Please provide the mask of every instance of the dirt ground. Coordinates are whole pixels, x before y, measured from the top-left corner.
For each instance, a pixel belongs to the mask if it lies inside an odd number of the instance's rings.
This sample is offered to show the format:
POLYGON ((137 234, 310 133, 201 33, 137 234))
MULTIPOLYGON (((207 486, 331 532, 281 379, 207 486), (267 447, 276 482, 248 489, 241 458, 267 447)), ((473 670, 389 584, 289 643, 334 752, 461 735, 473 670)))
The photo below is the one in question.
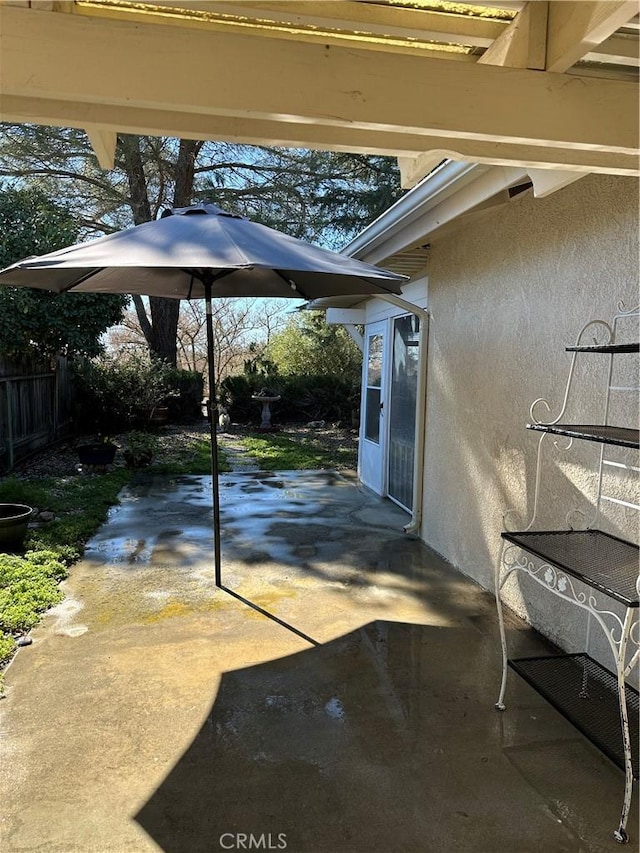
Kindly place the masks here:
MULTIPOLYGON (((72 476, 78 471, 77 445, 93 437, 82 436, 46 449, 18 464, 10 475, 20 477, 72 476)), ((357 430, 327 423, 321 426, 298 425, 290 424, 281 426, 279 434, 295 441, 300 440, 311 443, 316 448, 331 453, 338 448, 350 447, 353 451, 353 468, 357 451, 357 430)), ((170 425, 160 428, 156 433, 159 443, 159 450, 154 458, 157 463, 169 462, 177 446, 209 435, 209 428, 206 422, 196 424, 182 425, 170 425)), ((226 435, 240 437, 253 431, 249 426, 233 424, 226 435)), ((126 433, 110 437, 120 448, 126 445, 126 433)), ((121 453, 116 455, 115 467, 125 466, 121 453)))

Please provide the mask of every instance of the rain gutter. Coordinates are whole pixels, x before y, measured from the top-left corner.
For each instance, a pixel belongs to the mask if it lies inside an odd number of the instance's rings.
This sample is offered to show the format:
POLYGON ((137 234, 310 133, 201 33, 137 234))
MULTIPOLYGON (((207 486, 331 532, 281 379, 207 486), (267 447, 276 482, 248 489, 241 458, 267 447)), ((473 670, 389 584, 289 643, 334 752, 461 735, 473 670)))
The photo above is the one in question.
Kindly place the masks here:
POLYGON ((459 190, 463 179, 473 180, 481 172, 487 171, 490 167, 468 162, 446 161, 390 207, 341 250, 341 254, 360 259, 374 248, 383 239, 387 239, 404 228, 428 209, 432 208, 449 195, 459 190))

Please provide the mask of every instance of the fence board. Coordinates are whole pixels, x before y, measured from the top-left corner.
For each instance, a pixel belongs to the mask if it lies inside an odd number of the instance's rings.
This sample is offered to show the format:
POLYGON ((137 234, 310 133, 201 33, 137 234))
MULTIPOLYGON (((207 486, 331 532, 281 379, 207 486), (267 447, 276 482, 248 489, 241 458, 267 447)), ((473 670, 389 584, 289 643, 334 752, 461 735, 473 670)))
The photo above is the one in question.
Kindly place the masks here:
POLYGON ((0 359, 0 470, 10 471, 17 462, 39 449, 43 448, 73 433, 73 410, 74 398, 73 377, 66 358, 59 358, 53 369, 51 365, 39 364, 35 361, 11 362, 0 359))

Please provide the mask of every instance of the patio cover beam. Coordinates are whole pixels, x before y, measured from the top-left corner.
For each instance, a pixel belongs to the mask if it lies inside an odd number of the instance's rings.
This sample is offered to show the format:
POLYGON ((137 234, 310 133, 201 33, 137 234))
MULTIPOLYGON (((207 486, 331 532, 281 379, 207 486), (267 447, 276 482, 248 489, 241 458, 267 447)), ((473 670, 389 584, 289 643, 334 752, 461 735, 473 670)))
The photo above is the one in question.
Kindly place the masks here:
POLYGON ((346 150, 371 150, 392 140, 397 153, 424 152, 440 145, 473 160, 490 146, 497 162, 550 168, 589 169, 599 159, 601 170, 627 173, 638 152, 637 88, 633 83, 589 77, 575 77, 400 54, 384 53, 174 27, 127 23, 2 5, 0 9, 0 35, 2 119, 33 122, 32 99, 40 103, 42 123, 60 124, 54 113, 61 101, 90 116, 85 123, 112 132, 124 129, 120 122, 138 112, 147 119, 137 131, 155 135, 175 134, 177 125, 183 127, 179 135, 213 139, 230 138, 231 128, 239 121, 252 142, 265 144, 263 121, 279 129, 280 145, 298 145, 306 135, 308 146, 333 148, 342 133, 346 150), (350 134, 359 134, 362 145, 351 147, 350 134), (109 112, 110 120, 102 120, 101 111, 109 112))
MULTIPOLYGON (((564 71, 586 54, 594 55, 590 48, 604 40, 608 50, 613 50, 609 36, 635 13, 637 6, 636 2, 578 3, 565 1, 559 14, 555 9, 559 0, 548 2, 537 1, 526 3, 514 20, 479 58, 478 63, 507 67, 546 70, 548 52, 555 58, 554 71, 564 71)), ((459 150, 446 151, 437 148, 413 158, 399 157, 402 187, 411 188, 444 159, 463 160, 465 155, 459 150)), ((553 187, 560 188, 597 169, 583 168, 573 173, 565 166, 548 163, 544 171, 525 159, 511 160, 512 165, 530 166, 535 176, 536 196, 549 194, 553 187)), ((475 162, 496 163, 482 151, 481 157, 474 157, 475 162)), ((630 46, 620 38, 615 42, 627 50, 630 46)), ((636 52, 635 61, 637 61, 637 44, 634 40, 632 45, 636 52)))
POLYGON ((564 72, 609 37, 638 13, 638 0, 600 0, 596 2, 581 0, 567 0, 563 2, 553 0, 549 4, 549 12, 546 57, 546 70, 553 72, 564 72))
POLYGON ((159 135, 183 138, 222 140, 239 143, 311 148, 399 157, 404 186, 411 187, 432 168, 444 159, 462 159, 490 165, 512 165, 610 174, 639 175, 638 160, 635 155, 595 151, 574 151, 570 149, 466 140, 449 141, 451 147, 440 148, 445 140, 439 137, 407 132, 387 132, 340 126, 319 127, 309 123, 286 123, 275 120, 187 113, 116 105, 95 104, 44 98, 32 98, 10 95, 0 95, 0 110, 3 121, 90 129, 101 128, 105 134, 125 133, 159 135), (432 165, 426 168, 430 158, 432 165))
MULTIPOLYGON (((371 49, 384 49, 384 40, 391 38, 402 40, 429 41, 487 48, 509 25, 509 21, 473 16, 445 14, 441 12, 375 3, 337 2, 333 0, 305 0, 301 2, 264 2, 256 3, 246 0, 216 2, 216 0, 154 0, 154 7, 165 7, 221 16, 208 21, 206 26, 229 29, 251 26, 251 22, 267 22, 282 27, 297 28, 296 38, 305 38, 305 33, 298 28, 309 28, 306 38, 318 38, 317 30, 330 40, 351 33, 367 34, 380 37, 380 43, 371 45, 371 49)), ((274 32, 255 24, 256 33, 273 38, 274 32)))

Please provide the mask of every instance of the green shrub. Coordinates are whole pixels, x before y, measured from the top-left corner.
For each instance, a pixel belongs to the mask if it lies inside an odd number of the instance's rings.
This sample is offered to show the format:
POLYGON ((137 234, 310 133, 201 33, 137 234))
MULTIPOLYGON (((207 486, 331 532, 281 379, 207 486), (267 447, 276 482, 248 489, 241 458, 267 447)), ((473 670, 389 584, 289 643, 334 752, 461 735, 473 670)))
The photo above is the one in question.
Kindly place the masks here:
POLYGON ((226 377, 220 385, 219 392, 221 402, 228 410, 232 421, 244 423, 257 418, 258 409, 256 402, 251 400, 251 396, 259 391, 264 384, 264 377, 258 374, 249 374, 245 373, 226 377))
POLYGON ((182 423, 195 421, 201 419, 201 404, 204 393, 204 383, 202 375, 197 372, 167 368, 164 375, 168 388, 174 394, 168 399, 169 417, 170 421, 182 423))
MULTIPOLYGON (((282 398, 272 409, 274 422, 306 422, 314 420, 341 421, 351 424, 359 411, 360 384, 352 379, 335 376, 312 376, 291 375, 271 378, 270 383, 282 398)), ((260 424, 260 405, 250 398, 265 385, 264 377, 244 374, 227 377, 221 384, 220 393, 222 403, 228 408, 232 421, 260 424)))
POLYGON ((158 440, 156 436, 152 434, 138 431, 131 431, 127 436, 127 444, 123 452, 126 463, 129 468, 141 468, 150 465, 159 446, 158 440))
POLYGON ((106 357, 101 359, 76 365, 77 385, 77 405, 76 420, 81 429, 105 434, 114 433, 143 426, 147 423, 153 410, 159 406, 165 406, 179 393, 171 387, 171 370, 164 364, 136 354, 132 354, 125 358, 106 357))

